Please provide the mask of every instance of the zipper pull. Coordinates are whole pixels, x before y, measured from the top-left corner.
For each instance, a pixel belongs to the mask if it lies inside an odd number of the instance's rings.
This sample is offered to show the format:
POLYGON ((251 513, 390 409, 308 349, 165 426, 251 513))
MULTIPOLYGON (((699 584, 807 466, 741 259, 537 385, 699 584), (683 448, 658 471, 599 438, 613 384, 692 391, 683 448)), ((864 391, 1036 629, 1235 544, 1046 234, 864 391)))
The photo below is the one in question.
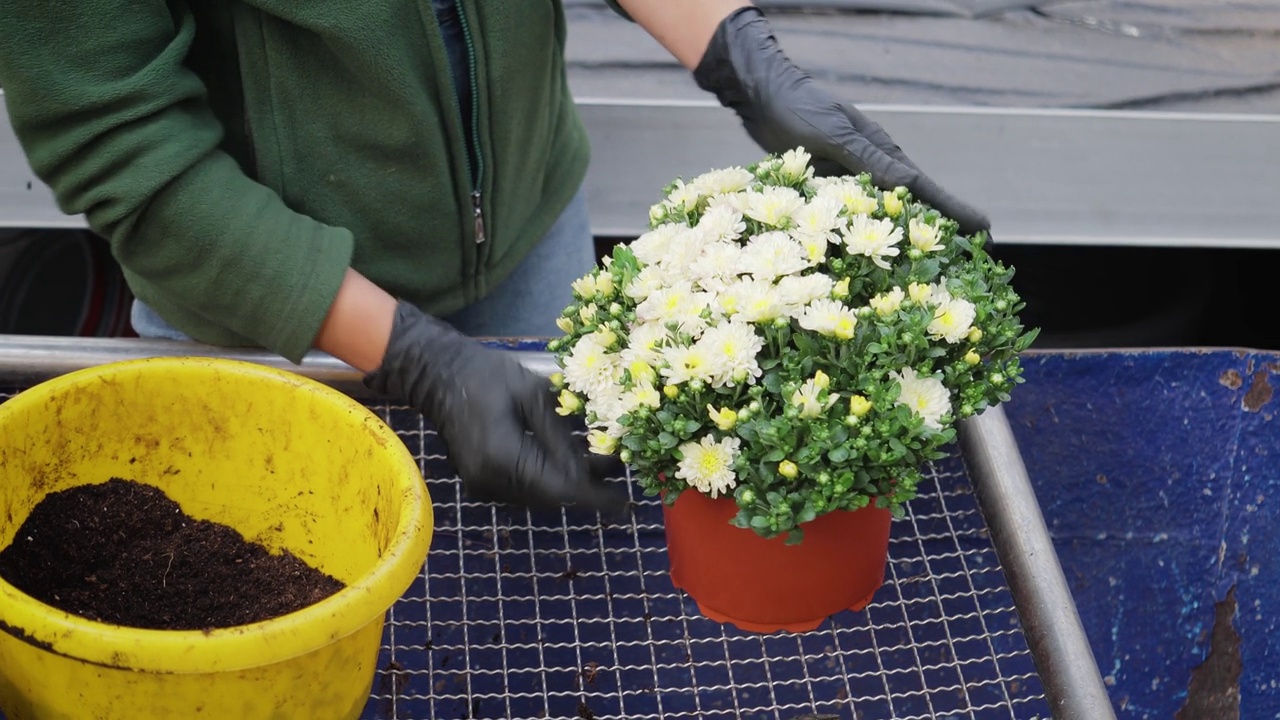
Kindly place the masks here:
POLYGON ((474 220, 475 243, 480 244, 484 243, 486 239, 485 234, 483 212, 481 204, 481 193, 478 191, 473 191, 472 196, 472 201, 474 220))

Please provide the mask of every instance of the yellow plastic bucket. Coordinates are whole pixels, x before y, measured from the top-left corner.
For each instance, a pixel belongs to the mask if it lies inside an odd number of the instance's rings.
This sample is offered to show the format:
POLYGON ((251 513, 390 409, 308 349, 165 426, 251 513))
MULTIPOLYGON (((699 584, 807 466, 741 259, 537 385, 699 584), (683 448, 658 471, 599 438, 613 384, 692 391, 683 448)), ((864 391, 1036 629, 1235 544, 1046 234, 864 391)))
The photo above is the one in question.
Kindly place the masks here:
POLYGON ((7 547, 35 504, 50 492, 120 477, 159 486, 193 517, 224 523, 273 549, 287 548, 303 560, 347 584, 347 588, 303 610, 265 622, 207 632, 142 630, 89 621, 42 604, 0 579, 0 707, 10 720, 57 718, 355 718, 360 714, 371 691, 386 611, 408 587, 423 566, 432 534, 432 507, 416 461, 390 428, 363 406, 334 389, 295 374, 243 362, 200 358, 157 358, 113 363, 72 373, 35 386, 0 405, 0 548, 7 547))

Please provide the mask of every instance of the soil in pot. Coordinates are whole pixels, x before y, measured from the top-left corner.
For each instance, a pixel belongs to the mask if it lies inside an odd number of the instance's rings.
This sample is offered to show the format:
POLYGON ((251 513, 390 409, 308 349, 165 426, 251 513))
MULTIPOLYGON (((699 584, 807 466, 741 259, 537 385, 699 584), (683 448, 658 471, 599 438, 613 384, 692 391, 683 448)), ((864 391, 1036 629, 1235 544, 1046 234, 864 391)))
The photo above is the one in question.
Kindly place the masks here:
POLYGON ((258 622, 284 615, 318 602, 342 589, 345 584, 310 566, 288 552, 275 554, 225 525, 191 518, 160 489, 134 481, 114 478, 105 483, 80 486, 46 496, 34 508, 8 547, 0 551, 0 577, 40 602, 92 620, 137 628, 169 630, 208 630, 258 622))

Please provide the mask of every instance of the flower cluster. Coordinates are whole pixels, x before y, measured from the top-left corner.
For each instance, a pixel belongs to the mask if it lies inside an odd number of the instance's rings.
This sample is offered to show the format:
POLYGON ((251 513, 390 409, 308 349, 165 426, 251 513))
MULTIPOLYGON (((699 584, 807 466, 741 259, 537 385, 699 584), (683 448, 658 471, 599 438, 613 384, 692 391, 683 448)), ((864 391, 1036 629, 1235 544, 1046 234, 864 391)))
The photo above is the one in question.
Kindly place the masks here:
POLYGON ((769 538, 786 533, 789 542, 800 542, 803 524, 827 512, 875 505, 901 514, 902 504, 914 497, 923 464, 942 456, 941 447, 954 439, 953 422, 1006 398, 1021 376, 1017 355, 1033 341, 1017 319, 1022 303, 1009 284, 1013 273, 983 251, 985 236, 960 236, 956 223, 914 199, 906 188, 879 191, 868 176, 816 177, 803 147, 744 168, 719 169, 666 187, 664 199, 650 209, 650 230, 631 243, 617 246, 601 265, 573 284, 574 301, 558 321, 565 335, 549 345, 563 371, 554 377, 562 415, 585 415, 592 452, 620 455, 646 492, 670 502, 690 487, 713 498, 731 496, 740 509, 732 523, 769 538))

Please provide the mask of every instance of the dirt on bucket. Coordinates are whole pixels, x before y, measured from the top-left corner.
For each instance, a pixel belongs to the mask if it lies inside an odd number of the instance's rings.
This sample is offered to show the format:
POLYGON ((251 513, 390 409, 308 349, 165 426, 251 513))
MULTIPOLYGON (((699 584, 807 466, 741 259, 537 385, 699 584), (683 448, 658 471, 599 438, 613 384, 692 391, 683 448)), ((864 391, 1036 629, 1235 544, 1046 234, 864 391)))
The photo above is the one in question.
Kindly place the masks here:
POLYGON ((171 630, 209 630, 247 624, 278 617, 319 602, 345 587, 340 581, 312 567, 290 553, 273 554, 261 544, 250 542, 231 527, 190 517, 159 488, 114 477, 105 483, 80 486, 48 495, 36 505, 7 548, 0 552, 0 576, 23 592, 44 603, 92 620, 137 628, 171 630))

